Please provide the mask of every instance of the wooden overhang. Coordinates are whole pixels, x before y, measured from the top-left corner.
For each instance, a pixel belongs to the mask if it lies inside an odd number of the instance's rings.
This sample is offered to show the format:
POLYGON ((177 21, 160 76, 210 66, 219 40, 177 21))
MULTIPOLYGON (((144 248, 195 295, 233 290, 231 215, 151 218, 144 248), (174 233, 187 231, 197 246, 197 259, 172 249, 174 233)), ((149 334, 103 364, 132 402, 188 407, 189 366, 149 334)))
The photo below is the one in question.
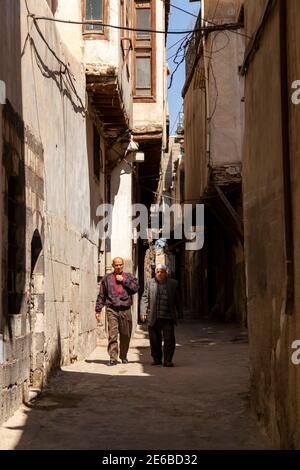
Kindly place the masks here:
POLYGON ((104 136, 107 139, 108 145, 129 130, 129 118, 126 111, 122 94, 117 75, 117 69, 113 67, 109 67, 100 71, 97 71, 86 69, 86 87, 89 97, 89 101, 93 108, 95 113, 101 124, 104 136))

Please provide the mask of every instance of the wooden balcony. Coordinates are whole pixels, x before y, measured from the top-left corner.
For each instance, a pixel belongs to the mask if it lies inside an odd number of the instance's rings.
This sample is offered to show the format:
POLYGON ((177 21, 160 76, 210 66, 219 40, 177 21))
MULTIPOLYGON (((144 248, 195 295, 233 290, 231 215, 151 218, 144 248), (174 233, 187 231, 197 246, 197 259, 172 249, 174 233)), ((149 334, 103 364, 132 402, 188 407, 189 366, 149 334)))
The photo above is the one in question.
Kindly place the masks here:
POLYGON ((126 111, 120 86, 118 81, 117 68, 110 66, 86 65, 86 87, 89 98, 89 102, 93 109, 101 124, 105 138, 109 144, 129 130, 129 118, 126 111))

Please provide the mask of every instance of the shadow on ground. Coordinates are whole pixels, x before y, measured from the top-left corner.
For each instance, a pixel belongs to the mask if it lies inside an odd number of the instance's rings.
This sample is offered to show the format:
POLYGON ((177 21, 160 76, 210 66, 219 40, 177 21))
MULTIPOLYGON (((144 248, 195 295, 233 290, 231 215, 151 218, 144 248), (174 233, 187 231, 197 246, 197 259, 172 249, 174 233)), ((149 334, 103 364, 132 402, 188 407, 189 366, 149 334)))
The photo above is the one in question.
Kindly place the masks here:
POLYGON ((130 363, 126 365, 120 364, 114 367, 107 367, 106 347, 98 347, 88 359, 64 368, 53 376, 40 398, 29 406, 24 407, 15 414, 0 431, 1 448, 32 449, 103 449, 107 450, 122 449, 163 449, 167 450, 192 449, 265 449, 270 447, 249 408, 248 377, 248 347, 246 333, 235 327, 202 323, 183 323, 177 329, 177 345, 174 368, 155 367, 150 365, 151 361, 147 339, 140 329, 132 341, 129 357, 130 363))

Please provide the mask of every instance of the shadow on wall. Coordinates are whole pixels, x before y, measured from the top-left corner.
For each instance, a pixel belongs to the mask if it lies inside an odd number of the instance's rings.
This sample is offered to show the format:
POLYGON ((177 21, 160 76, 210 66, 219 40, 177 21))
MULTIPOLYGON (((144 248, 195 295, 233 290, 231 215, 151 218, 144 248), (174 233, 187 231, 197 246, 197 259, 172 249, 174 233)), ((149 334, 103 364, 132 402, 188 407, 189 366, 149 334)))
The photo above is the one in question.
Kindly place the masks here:
POLYGON ((87 147, 86 151, 88 163, 89 179, 90 203, 90 222, 91 228, 96 228, 99 221, 99 217, 96 214, 98 206, 104 202, 101 193, 104 195, 104 188, 100 188, 102 183, 104 187, 105 155, 103 154, 102 147, 102 139, 98 130, 91 120, 89 116, 87 116, 86 123, 86 143, 87 147))
POLYGON ((25 163, 24 153, 25 131, 22 115, 21 39, 20 22, 20 2, 14 2, 13 6, 10 1, 1 2, 0 25, 1 36, 0 47, 0 79, 6 83, 7 98, 3 110, 3 128, 0 130, 3 136, 2 161, 3 168, 2 185, 4 189, 3 208, 3 244, 2 248, 3 270, 2 278, 3 288, 2 302, 3 306, 4 320, 11 340, 13 335, 12 328, 11 315, 26 314, 27 307, 26 300, 24 296, 25 286, 26 260, 26 247, 25 243, 26 225, 25 178, 25 163))
POLYGON ((53 80, 59 91, 62 98, 66 97, 71 104, 75 113, 80 113, 84 118, 86 115, 86 110, 83 102, 77 91, 75 78, 71 71, 69 64, 62 58, 60 58, 43 34, 36 19, 31 19, 33 24, 36 38, 33 37, 32 30, 28 31, 22 52, 22 56, 24 54, 28 42, 29 43, 38 67, 43 77, 53 80), (55 63, 55 67, 49 67, 42 58, 43 54, 42 50, 46 47, 48 56, 50 61, 55 63))

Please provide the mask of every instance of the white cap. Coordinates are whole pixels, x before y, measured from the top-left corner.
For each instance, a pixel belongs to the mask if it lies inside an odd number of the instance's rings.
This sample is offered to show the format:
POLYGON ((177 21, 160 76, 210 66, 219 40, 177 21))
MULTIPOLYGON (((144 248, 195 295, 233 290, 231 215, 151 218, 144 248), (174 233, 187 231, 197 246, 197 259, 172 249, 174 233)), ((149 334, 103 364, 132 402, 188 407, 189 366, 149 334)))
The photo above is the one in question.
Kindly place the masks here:
POLYGON ((165 264, 157 264, 156 266, 156 270, 159 269, 167 271, 168 268, 167 267, 165 264))

